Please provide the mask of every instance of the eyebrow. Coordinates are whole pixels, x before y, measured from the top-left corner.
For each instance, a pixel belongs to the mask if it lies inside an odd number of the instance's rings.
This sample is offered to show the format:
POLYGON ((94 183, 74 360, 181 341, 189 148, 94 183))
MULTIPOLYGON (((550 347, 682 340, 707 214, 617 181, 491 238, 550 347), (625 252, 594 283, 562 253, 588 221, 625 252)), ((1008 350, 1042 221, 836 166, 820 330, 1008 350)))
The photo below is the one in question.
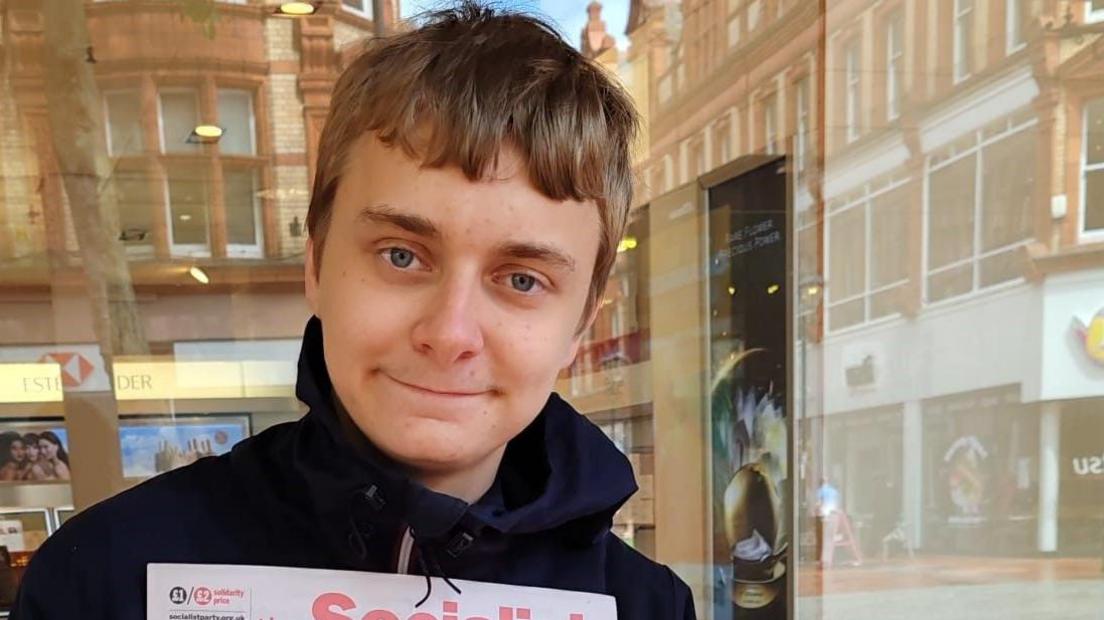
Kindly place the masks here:
POLYGON ((441 233, 432 221, 424 217, 416 215, 403 213, 386 204, 364 206, 355 218, 358 223, 365 223, 370 222, 391 225, 402 229, 419 236, 437 239, 441 238, 441 233))
POLYGON ((537 243, 517 242, 506 242, 497 248, 497 254, 507 257, 524 260, 535 260, 544 262, 573 272, 576 266, 574 259, 567 253, 551 245, 537 243))

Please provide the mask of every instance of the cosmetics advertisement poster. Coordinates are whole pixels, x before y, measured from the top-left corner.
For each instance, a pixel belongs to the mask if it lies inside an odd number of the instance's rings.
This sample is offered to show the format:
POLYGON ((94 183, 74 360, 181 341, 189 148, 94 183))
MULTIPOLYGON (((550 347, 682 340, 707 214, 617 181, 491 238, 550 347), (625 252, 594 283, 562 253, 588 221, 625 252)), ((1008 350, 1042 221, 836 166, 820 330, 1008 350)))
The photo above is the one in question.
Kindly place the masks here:
POLYGON ((712 499, 713 617, 718 620, 786 618, 790 536, 786 506, 789 502, 787 391, 788 307, 787 248, 787 173, 782 159, 763 163, 707 187, 709 239, 708 251, 709 339, 710 370, 709 381, 712 499))

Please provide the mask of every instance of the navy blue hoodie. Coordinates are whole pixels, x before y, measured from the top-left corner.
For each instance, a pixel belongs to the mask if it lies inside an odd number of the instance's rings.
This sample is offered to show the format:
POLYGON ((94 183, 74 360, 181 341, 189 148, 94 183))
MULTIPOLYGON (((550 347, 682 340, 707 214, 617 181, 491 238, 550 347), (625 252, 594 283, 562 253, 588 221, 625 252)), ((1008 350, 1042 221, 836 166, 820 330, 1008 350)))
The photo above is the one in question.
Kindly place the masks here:
POLYGON ((148 562, 268 565, 421 574, 498 583, 604 593, 616 597, 620 619, 693 619, 695 614, 689 588, 669 570, 634 551, 609 531, 613 513, 637 490, 629 462, 599 429, 553 393, 536 420, 508 445, 492 489, 474 505, 430 490, 411 480, 368 443, 333 405, 332 388, 323 357, 321 323, 312 317, 304 335, 296 394, 310 409, 300 421, 275 426, 238 444, 228 455, 208 458, 155 478, 74 516, 39 549, 28 568, 12 613, 13 620, 143 620, 145 616, 145 575, 148 562), (409 567, 396 566, 403 537, 415 540, 409 567))

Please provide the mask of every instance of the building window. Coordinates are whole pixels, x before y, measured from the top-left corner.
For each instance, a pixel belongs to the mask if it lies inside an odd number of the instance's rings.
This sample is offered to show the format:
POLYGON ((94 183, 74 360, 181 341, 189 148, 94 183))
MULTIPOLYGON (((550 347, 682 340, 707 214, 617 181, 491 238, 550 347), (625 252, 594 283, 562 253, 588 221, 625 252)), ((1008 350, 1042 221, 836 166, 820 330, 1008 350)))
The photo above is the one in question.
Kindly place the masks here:
POLYGON ((739 44, 741 31, 740 19, 738 15, 731 18, 728 23, 728 44, 730 48, 736 47, 739 44))
POLYGON ((227 170, 224 174, 224 202, 226 211, 228 255, 232 257, 260 257, 262 253, 262 234, 261 211, 257 195, 257 172, 251 168, 242 170, 227 170))
POLYGON ((731 133, 729 129, 729 125, 727 121, 719 121, 712 126, 714 151, 714 166, 719 166, 728 162, 732 158, 731 137, 731 133))
POLYGON ((152 258, 154 253, 153 246, 153 208, 159 208, 160 201, 155 199, 155 190, 160 183, 151 179, 148 171, 139 166, 135 168, 118 168, 111 176, 116 195, 120 229, 119 239, 123 244, 127 257, 138 258, 152 258))
POLYGON ((887 119, 891 121, 896 119, 900 116, 901 96, 903 81, 904 48, 903 41, 903 22, 900 12, 896 12, 887 20, 886 37, 886 74, 886 101, 887 119))
POLYGON ((248 91, 238 90, 220 90, 218 92, 218 122, 224 132, 219 141, 219 148, 221 153, 226 154, 251 156, 256 154, 255 141, 255 126, 252 97, 248 91))
POLYGON ((1086 0, 1085 4, 1086 22, 1093 22, 1104 21, 1104 0, 1086 0))
POLYGON ((902 290, 908 282, 908 256, 906 240, 908 236, 908 186, 906 180, 894 180, 876 187, 869 183, 859 195, 846 202, 831 205, 827 228, 828 270, 828 326, 830 330, 835 331, 900 313, 902 290))
POLYGON ((845 58, 845 121, 847 142, 852 142, 858 138, 860 131, 860 99, 861 95, 860 86, 860 50, 858 41, 854 40, 847 45, 844 52, 845 58))
POLYGON ((690 176, 695 177, 704 174, 707 172, 706 164, 705 149, 701 142, 692 147, 694 171, 690 176))
POLYGON ((807 164, 809 144, 810 113, 810 91, 809 78, 805 77, 797 81, 795 89, 795 121, 794 154, 796 171, 800 174, 805 171, 807 164))
POLYGON ((657 165, 652 168, 649 178, 650 178, 650 183, 648 188, 647 188, 649 196, 653 199, 666 191, 664 170, 662 165, 657 165))
POLYGON ((1021 249, 1032 235, 1031 202, 1034 191, 1034 167, 1036 143, 1035 120, 1011 117, 998 129, 979 130, 929 159, 926 219, 926 301, 933 303, 1017 279, 1022 276, 1021 249))
POLYGON ((132 155, 143 153, 143 134, 141 126, 141 109, 139 93, 135 90, 107 92, 104 96, 107 130, 106 132, 108 151, 111 156, 132 155))
POLYGON ((748 27, 749 32, 755 30, 760 24, 762 13, 762 4, 761 0, 754 0, 748 7, 747 11, 748 27))
POLYGON ((1081 229, 1085 234, 1104 235, 1104 98, 1088 102, 1084 112, 1084 124, 1082 170, 1081 229))
POLYGON ((974 0, 954 0, 953 30, 953 60, 954 82, 959 82, 967 78, 973 70, 973 33, 974 11, 974 0))
POLYGON ((200 256, 210 256, 208 231, 209 177, 206 164, 195 163, 169 166, 166 196, 168 207, 170 241, 173 255, 200 256))
POLYGON ((1026 36, 1025 29, 1027 13, 1027 8, 1025 0, 1006 0, 1005 8, 1006 12, 1006 53, 1011 54, 1023 48, 1026 43, 1026 36))
POLYGON ((199 122, 199 115, 198 96, 196 91, 191 89, 162 90, 159 94, 159 124, 161 132, 161 148, 163 153, 192 153, 199 152, 198 144, 190 142, 189 138, 199 122))
POLYGON ((373 15, 373 0, 341 0, 341 4, 345 9, 360 15, 369 19, 372 19, 373 15))
POLYGON ((775 154, 779 151, 777 142, 778 136, 777 97, 773 94, 765 98, 763 103, 764 125, 764 149, 767 154, 775 154))

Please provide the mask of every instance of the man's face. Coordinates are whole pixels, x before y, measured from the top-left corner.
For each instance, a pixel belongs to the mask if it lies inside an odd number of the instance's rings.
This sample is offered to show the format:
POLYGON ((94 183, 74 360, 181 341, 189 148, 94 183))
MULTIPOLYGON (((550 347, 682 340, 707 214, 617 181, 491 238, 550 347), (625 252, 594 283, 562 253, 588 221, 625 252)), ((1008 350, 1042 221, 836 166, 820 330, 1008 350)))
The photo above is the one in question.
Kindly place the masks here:
POLYGON ((306 288, 309 305, 322 322, 326 363, 338 398, 360 430, 384 453, 414 470, 441 474, 473 467, 499 455, 506 444, 533 420, 547 400, 559 371, 571 363, 579 343, 578 330, 599 245, 600 219, 594 202, 557 202, 544 197, 530 184, 521 159, 513 150, 504 150, 491 181, 470 182, 458 168, 422 169, 399 149, 387 149, 370 132, 353 145, 335 198, 319 270, 315 270, 312 245, 307 247, 306 288))

